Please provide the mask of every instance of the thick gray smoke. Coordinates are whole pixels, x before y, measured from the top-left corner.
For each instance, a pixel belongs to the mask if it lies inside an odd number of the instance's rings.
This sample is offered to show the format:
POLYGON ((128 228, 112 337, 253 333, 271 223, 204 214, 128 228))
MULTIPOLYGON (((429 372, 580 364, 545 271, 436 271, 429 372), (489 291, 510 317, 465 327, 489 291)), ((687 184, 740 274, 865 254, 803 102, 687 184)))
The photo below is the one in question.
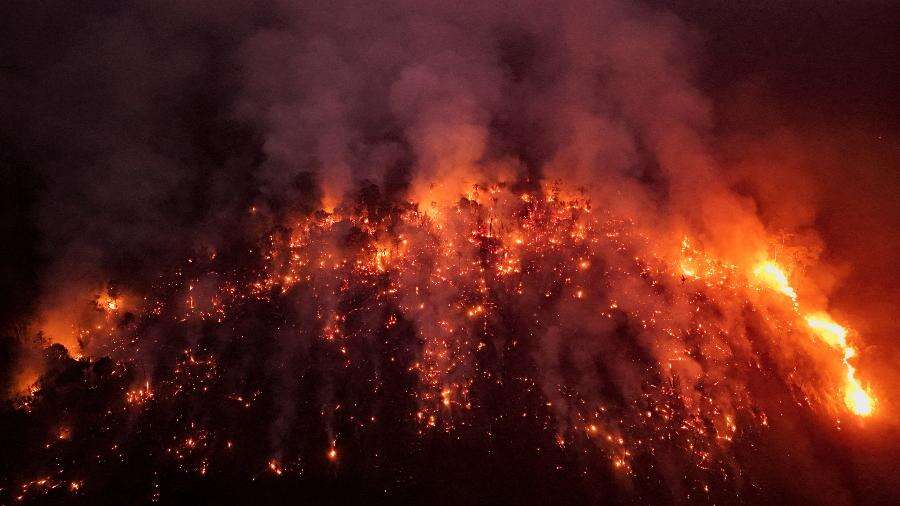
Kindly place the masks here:
POLYGON ((169 2, 81 6, 76 13, 33 5, 7 20, 16 39, 10 64, 22 70, 4 80, 5 110, 20 122, 16 136, 46 185, 37 210, 48 267, 41 279, 43 309, 69 305, 75 296, 127 277, 133 286, 149 280, 160 266, 195 252, 219 248, 236 234, 250 204, 275 212, 337 206, 365 180, 381 185, 385 191, 422 202, 452 202, 473 184, 497 180, 562 179, 571 187, 585 186, 631 215, 658 210, 668 224, 685 220, 733 247, 759 238, 761 229, 749 206, 723 188, 704 140, 711 107, 691 84, 693 67, 679 21, 672 15, 628 2, 471 2, 466 5, 402 2, 339 2, 326 7, 303 3, 169 2), (741 227, 719 225, 722 212, 744 223, 741 227), (34 32, 34 19, 45 33, 58 32, 45 40, 34 32))

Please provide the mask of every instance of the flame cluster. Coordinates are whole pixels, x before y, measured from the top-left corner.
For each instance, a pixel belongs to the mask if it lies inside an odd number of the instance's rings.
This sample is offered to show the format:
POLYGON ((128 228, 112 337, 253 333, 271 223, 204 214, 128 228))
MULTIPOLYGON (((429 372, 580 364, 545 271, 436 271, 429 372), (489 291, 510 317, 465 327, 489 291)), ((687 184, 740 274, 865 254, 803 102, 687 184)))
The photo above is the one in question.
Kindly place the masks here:
MULTIPOLYGON (((124 381, 118 409, 108 409, 106 417, 167 412, 191 405, 167 427, 164 456, 180 470, 206 475, 219 459, 228 459, 252 443, 231 429, 210 427, 210 417, 196 416, 204 408, 228 411, 228 418, 253 420, 253 411, 281 404, 264 383, 242 384, 229 375, 229 354, 197 343, 169 342, 159 336, 191 332, 219 336, 218 350, 241 350, 254 328, 242 325, 265 306, 294 316, 271 325, 278 332, 267 341, 282 347, 285 379, 274 389, 298 403, 294 376, 296 348, 316 348, 328 393, 316 398, 316 413, 327 434, 315 451, 318 461, 333 466, 353 452, 344 442, 384 422, 369 401, 391 389, 385 378, 394 367, 415 378, 414 407, 404 414, 419 436, 473 431, 494 439, 494 426, 524 419, 551 435, 555 451, 598 455, 613 473, 638 481, 657 456, 679 454, 687 465, 683 475, 691 494, 706 494, 737 476, 735 457, 727 451, 734 441, 768 424, 768 416, 744 379, 766 368, 755 347, 769 347, 782 337, 755 341, 741 310, 756 307, 760 287, 790 300, 789 317, 778 319, 776 328, 789 333, 798 320, 812 336, 840 354, 845 408, 861 418, 875 413, 876 400, 857 378, 850 332, 821 310, 807 312, 782 265, 768 258, 746 268, 709 254, 686 237, 670 252, 635 223, 597 208, 585 197, 562 198, 556 189, 517 191, 499 186, 474 188, 453 205, 422 208, 411 203, 374 206, 358 205, 296 217, 267 233, 259 245, 246 253, 247 265, 223 266, 219 255, 188 259, 139 302, 129 294, 129 307, 138 317, 124 318, 122 297, 105 294, 95 300, 108 324, 81 329, 92 355, 109 355, 118 359, 111 375, 124 381), (148 350, 168 358, 168 365, 151 378, 130 378, 127 372, 148 350), (486 392, 513 390, 523 399, 511 409, 491 409, 486 392), (333 385, 355 385, 337 395, 333 385)), ((303 472, 309 462, 278 447, 252 468, 275 477, 303 472)), ((810 370, 810 388, 826 392, 832 387, 810 370)), ((278 419, 289 420, 296 409, 289 406, 278 419)))
MULTIPOLYGON (((852 365, 851 361, 857 354, 856 350, 848 343, 847 339, 849 332, 847 328, 835 322, 829 314, 823 311, 804 313, 803 318, 810 331, 828 346, 839 351, 845 371, 844 395, 843 399, 847 408, 856 415, 863 417, 871 416, 874 412, 876 401, 868 389, 864 388, 856 376, 856 368, 852 365)), ((772 260, 766 260, 757 265, 752 273, 765 285, 790 298, 799 312, 799 307, 797 293, 791 286, 789 280, 782 267, 772 260)))

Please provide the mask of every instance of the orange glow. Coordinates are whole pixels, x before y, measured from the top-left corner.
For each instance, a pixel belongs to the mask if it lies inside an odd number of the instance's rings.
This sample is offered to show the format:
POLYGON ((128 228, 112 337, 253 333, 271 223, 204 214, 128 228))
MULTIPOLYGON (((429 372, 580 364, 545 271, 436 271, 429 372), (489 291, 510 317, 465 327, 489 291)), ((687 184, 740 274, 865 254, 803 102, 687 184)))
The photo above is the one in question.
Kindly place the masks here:
POLYGON ((763 283, 770 288, 779 292, 789 297, 796 302, 797 299, 797 293, 790 285, 788 278, 783 269, 775 262, 770 260, 766 260, 757 265, 753 270, 753 274, 763 283))
POLYGON ((121 296, 114 296, 108 292, 105 292, 98 296, 95 303, 96 303, 97 308, 109 313, 115 312, 121 309, 123 301, 121 296))
POLYGON ((870 393, 866 391, 855 377, 855 370, 852 366, 848 368, 847 382, 844 399, 846 405, 852 412, 859 416, 865 417, 870 415, 874 412, 875 404, 875 400, 870 393))
POLYGON ((830 316, 822 312, 806 315, 807 324, 814 334, 831 347, 841 350, 843 362, 846 370, 845 374, 846 382, 844 388, 844 401, 848 409, 855 414, 863 417, 871 415, 874 411, 875 405, 875 400, 871 393, 864 388, 856 377, 856 370, 849 360, 856 356, 856 350, 847 343, 848 330, 832 320, 830 316))
POLYGON ((330 213, 334 213, 339 203, 338 193, 330 188, 326 187, 324 190, 324 194, 321 201, 322 208, 325 212, 330 213))
MULTIPOLYGON (((856 376, 856 368, 849 362, 858 352, 846 341, 849 334, 848 329, 834 321, 827 313, 819 311, 805 314, 804 319, 809 329, 827 345, 840 351, 843 365, 845 370, 844 401, 847 408, 857 416, 866 417, 874 413, 875 405, 875 399, 867 389, 862 386, 856 376)), ((754 276, 759 279, 767 286, 791 298, 798 309, 797 295, 783 269, 775 261, 767 260, 757 265, 753 271, 754 276)))
POLYGON ((806 324, 813 330, 813 332, 830 346, 844 349, 848 348, 846 337, 848 333, 847 329, 833 321, 830 316, 821 312, 806 315, 806 324))

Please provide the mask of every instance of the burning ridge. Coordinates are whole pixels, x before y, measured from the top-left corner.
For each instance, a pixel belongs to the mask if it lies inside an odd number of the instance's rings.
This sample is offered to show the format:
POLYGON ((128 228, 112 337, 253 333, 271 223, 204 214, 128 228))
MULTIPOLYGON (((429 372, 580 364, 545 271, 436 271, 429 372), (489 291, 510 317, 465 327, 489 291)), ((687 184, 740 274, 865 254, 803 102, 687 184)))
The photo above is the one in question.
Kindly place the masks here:
POLYGON ((1 495, 19 500, 81 496, 105 487, 127 498, 165 500, 166 487, 184 475, 263 480, 364 473, 384 491, 401 490, 437 452, 472 444, 495 452, 531 442, 541 461, 539 474, 570 472, 625 501, 654 497, 716 501, 751 494, 754 480, 743 472, 742 457, 765 433, 771 410, 800 409, 837 419, 874 414, 877 400, 856 376, 854 335, 821 310, 804 307, 782 266, 767 256, 749 270, 716 258, 687 236, 670 252, 649 238, 647 230, 596 205, 583 195, 565 196, 556 188, 523 189, 475 186, 450 207, 391 203, 376 192, 350 206, 272 221, 259 210, 260 242, 192 257, 160 276, 150 293, 138 293, 121 281, 97 296, 68 341, 47 335, 40 378, 15 399, 15 415, 30 423, 22 440, 44 447, 2 485, 1 495), (145 477, 125 492, 109 485, 125 470, 145 477))

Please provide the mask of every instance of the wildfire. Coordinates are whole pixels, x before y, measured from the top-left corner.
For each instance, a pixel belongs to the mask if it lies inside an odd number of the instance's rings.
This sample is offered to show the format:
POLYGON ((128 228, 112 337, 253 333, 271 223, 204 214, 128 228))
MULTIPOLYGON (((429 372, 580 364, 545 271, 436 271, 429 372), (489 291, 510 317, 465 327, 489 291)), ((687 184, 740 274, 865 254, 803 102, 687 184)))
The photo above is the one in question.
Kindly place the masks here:
POLYGON ((848 332, 846 328, 833 321, 830 316, 825 313, 820 312, 806 315, 805 320, 807 324, 814 332, 818 336, 830 346, 844 350, 846 356, 849 352, 849 357, 852 357, 855 353, 852 348, 848 346, 846 339, 848 332))
MULTIPOLYGON (((856 377, 856 369, 849 361, 856 356, 856 351, 847 341, 848 329, 834 321, 827 313, 820 311, 812 313, 805 314, 804 319, 809 329, 827 345, 840 351, 845 372, 844 403, 851 412, 863 418, 874 413, 875 399, 868 390, 864 388, 856 377)), ((790 284, 788 277, 780 265, 773 261, 767 260, 757 265, 753 270, 753 274, 765 284, 771 288, 789 297, 797 305, 797 293, 790 284)))
MULTIPOLYGON (((400 206, 381 217, 362 209, 321 212, 295 218, 286 228, 263 238, 251 268, 217 269, 217 257, 187 262, 141 307, 129 302, 135 318, 89 330, 118 361, 110 376, 120 379, 117 408, 104 411, 111 419, 120 412, 136 418, 170 410, 178 413, 166 438, 167 455, 179 469, 203 475, 216 472, 211 447, 224 447, 223 458, 232 458, 252 447, 228 421, 239 420, 242 428, 270 419, 290 438, 289 423, 303 412, 302 395, 285 394, 307 379, 292 375, 295 357, 321 364, 316 381, 330 385, 328 408, 314 407, 331 439, 327 447, 296 443, 292 447, 312 447, 312 455, 292 455, 291 445, 258 455, 252 467, 277 476, 303 474, 296 462, 338 463, 337 441, 359 436, 386 417, 368 402, 393 387, 385 378, 407 375, 413 380, 392 395, 409 395, 407 416, 418 434, 459 434, 482 425, 472 422, 492 399, 515 399, 509 411, 492 413, 491 427, 515 418, 543 428, 556 451, 597 451, 616 472, 637 479, 640 464, 660 453, 678 452, 707 492, 711 475, 726 476, 734 464, 727 448, 742 435, 741 423, 769 424, 739 366, 749 358, 735 353, 731 333, 749 333, 717 315, 759 301, 756 290, 770 289, 776 302, 788 297, 791 311, 776 311, 782 329, 802 321, 815 341, 841 352, 843 402, 851 413, 862 417, 874 414, 877 400, 857 378, 850 331, 822 311, 806 312, 785 268, 769 258, 747 268, 716 257, 684 237, 680 256, 655 251, 654 242, 631 222, 590 207, 584 200, 565 200, 550 192, 517 193, 491 188, 492 198, 462 202, 449 208, 400 206), (243 350, 278 353, 264 361, 292 372, 290 378, 272 389, 279 368, 258 379, 240 366, 257 358, 243 350), (150 343, 169 360, 139 384, 135 358, 150 343), (196 324, 216 340, 158 342, 161 334, 193 336, 196 324), (638 378, 609 399, 598 391, 618 387, 617 376, 638 378), (260 327, 244 325, 239 319, 250 313, 260 327), (220 427, 200 427, 205 413, 224 413, 204 418, 220 427), (599 385, 601 366, 612 379, 599 385), (275 406, 283 412, 260 415, 275 406), (153 332, 163 320, 166 332, 153 332)), ((67 421, 53 445, 73 448, 94 434, 67 421)), ((122 300, 107 293, 96 300, 110 321, 122 308, 122 300)))
POLYGON ((152 399, 154 395, 152 390, 151 390, 149 381, 146 381, 142 388, 139 388, 131 390, 126 393, 126 402, 130 404, 140 405, 152 399))
POLYGON ((807 315, 805 319, 807 324, 812 331, 828 345, 841 351, 843 363, 845 367, 845 375, 846 383, 844 389, 844 401, 847 407, 854 413, 863 417, 871 415, 875 408, 875 400, 871 393, 864 388, 856 377, 856 369, 849 361, 856 356, 856 350, 847 343, 848 330, 832 320, 830 316, 825 313, 820 312, 807 315))
POLYGON ((771 289, 775 290, 787 296, 795 302, 797 299, 797 293, 791 286, 788 277, 780 266, 775 261, 767 260, 758 264, 753 270, 754 276, 771 289))
POLYGON ((96 305, 99 309, 108 313, 112 313, 121 309, 122 305, 122 298, 115 296, 108 292, 103 292, 96 300, 96 305))

